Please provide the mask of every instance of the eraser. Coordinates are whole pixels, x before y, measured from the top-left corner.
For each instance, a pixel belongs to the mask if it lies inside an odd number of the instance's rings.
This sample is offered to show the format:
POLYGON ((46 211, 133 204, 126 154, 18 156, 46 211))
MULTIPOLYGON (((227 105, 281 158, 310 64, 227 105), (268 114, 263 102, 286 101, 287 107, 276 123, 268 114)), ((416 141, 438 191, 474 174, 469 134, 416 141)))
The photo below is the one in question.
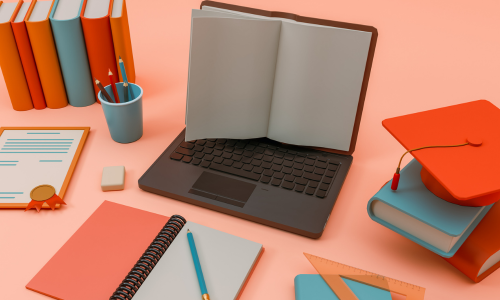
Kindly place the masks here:
POLYGON ((124 188, 125 170, 125 166, 113 166, 109 167, 104 167, 103 170, 101 184, 102 191, 110 191, 123 190, 124 188))

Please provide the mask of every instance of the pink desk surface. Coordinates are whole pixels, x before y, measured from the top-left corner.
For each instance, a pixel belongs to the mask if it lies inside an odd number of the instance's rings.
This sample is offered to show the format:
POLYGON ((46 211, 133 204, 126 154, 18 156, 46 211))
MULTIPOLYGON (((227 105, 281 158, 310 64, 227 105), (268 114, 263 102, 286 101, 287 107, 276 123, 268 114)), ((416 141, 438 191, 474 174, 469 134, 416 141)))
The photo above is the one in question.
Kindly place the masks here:
POLYGON ((138 188, 138 179, 184 127, 190 24, 190 10, 199 7, 200 0, 165 1, 161 0, 127 0, 128 9, 138 82, 144 89, 145 134, 138 142, 126 145, 116 143, 111 140, 100 105, 83 108, 68 107, 56 110, 17 112, 12 110, 4 82, 0 77, 0 126, 91 126, 91 132, 65 197, 68 205, 57 211, 44 211, 0 210, 0 299, 49 299, 24 288, 26 284, 104 200, 108 200, 166 215, 177 213, 199 223, 264 244, 266 250, 241 299, 294 299, 294 280, 295 275, 315 272, 301 252, 307 252, 424 287, 426 291, 426 300, 461 299, 498 299, 500 292, 500 270, 494 273, 479 284, 475 284, 438 256, 369 219, 366 209, 367 200, 392 176, 403 149, 382 127, 381 121, 386 118, 479 99, 488 99, 500 108, 500 38, 500 2, 494 0, 476 1, 375 1, 291 0, 285 1, 227 0, 234 4, 294 13, 306 16, 371 25, 378 29, 379 36, 353 165, 322 237, 314 240, 145 192, 138 188), (126 187, 124 191, 102 193, 100 186, 102 167, 123 164, 126 168, 126 187))

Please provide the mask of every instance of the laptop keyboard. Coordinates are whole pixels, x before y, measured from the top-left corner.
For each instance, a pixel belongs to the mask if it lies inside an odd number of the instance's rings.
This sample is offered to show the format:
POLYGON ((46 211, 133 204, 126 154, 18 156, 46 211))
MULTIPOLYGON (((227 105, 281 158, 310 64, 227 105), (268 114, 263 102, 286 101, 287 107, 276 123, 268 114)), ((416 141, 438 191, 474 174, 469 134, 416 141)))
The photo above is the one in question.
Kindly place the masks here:
POLYGON ((293 150, 254 140, 218 139, 208 139, 180 143, 170 157, 173 160, 234 175, 280 188, 322 198, 326 197, 341 163, 323 156, 318 156, 295 149, 293 150))

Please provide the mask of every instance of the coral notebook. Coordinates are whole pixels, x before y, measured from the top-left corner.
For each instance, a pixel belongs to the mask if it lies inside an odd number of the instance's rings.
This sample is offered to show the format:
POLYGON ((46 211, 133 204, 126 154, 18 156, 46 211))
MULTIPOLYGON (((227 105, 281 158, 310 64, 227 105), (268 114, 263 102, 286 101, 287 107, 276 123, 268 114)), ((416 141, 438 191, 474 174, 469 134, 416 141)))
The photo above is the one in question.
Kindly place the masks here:
POLYGON ((49 15, 54 1, 41 1, 33 0, 33 4, 28 11, 26 17, 26 24, 38 71, 46 102, 48 108, 61 108, 68 105, 68 101, 58 58, 50 23, 49 15))
MULTIPOLYGON (((133 57, 129 26, 126 4, 125 0, 114 0, 112 14, 110 19, 113 38, 116 64, 118 65, 119 56, 124 61, 128 82, 136 83, 134 60, 133 57)), ((124 81, 120 71, 119 78, 122 83, 124 81)))
POLYGON ((25 19, 28 9, 36 3, 34 2, 24 2, 21 0, 22 5, 16 17, 11 24, 18 48, 26 78, 33 104, 35 109, 42 109, 46 108, 46 104, 40 80, 33 53, 26 26, 25 19))
MULTIPOLYGON (((118 74, 110 22, 110 17, 113 6, 113 0, 85 0, 80 14, 87 51, 92 77, 97 79, 105 86, 109 85, 108 70, 111 70, 117 83, 118 81, 118 74)), ((98 95, 99 89, 94 83, 95 96, 99 104, 98 95)))
POLYGON ((248 240, 188 221, 180 216, 167 217, 111 202, 104 201, 101 205, 49 261, 27 285, 26 288, 57 299, 73 300, 104 299, 145 299, 149 300, 168 299, 199 300, 201 295, 186 235, 187 228, 193 232, 208 290, 213 299, 224 300, 234 299, 238 297, 263 251, 262 245, 248 240))
POLYGON ((15 18, 22 5, 21 1, 18 3, 4 3, 0 0, 0 39, 1 43, 0 50, 0 65, 6 85, 12 104, 14 110, 22 111, 32 109, 33 107, 29 90, 22 64, 15 39, 11 23, 15 18))

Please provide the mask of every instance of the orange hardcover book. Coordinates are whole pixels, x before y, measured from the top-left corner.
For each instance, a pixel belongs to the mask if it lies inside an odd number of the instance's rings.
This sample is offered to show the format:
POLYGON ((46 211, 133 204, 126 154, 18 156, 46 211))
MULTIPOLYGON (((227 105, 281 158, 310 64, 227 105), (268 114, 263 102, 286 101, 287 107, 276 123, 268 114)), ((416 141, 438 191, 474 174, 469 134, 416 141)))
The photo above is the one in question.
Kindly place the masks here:
POLYGON ((500 232, 500 204, 496 203, 477 226, 453 257, 444 259, 458 269, 468 277, 475 282, 480 282, 500 267, 500 240, 497 233, 500 232))
POLYGON ((49 15, 54 1, 40 1, 34 0, 27 13, 25 21, 34 55, 47 107, 55 109, 64 107, 68 105, 68 101, 59 62, 49 19, 49 15))
MULTIPOLYGON (((126 0, 114 0, 112 14, 110 20, 113 38, 116 64, 119 65, 119 57, 121 57, 124 63, 127 75, 128 82, 136 83, 135 71, 131 40, 126 5, 126 0)), ((120 82, 123 82, 123 78, 120 71, 119 76, 120 82)))
POLYGON ((34 57, 25 22, 25 18, 27 11, 36 2, 24 2, 15 19, 11 22, 18 49, 26 78, 33 104, 35 109, 42 109, 46 108, 45 100, 39 76, 34 57))
MULTIPOLYGON (((81 19, 88 56, 92 77, 97 79, 105 86, 109 85, 110 81, 108 77, 108 70, 112 71, 115 80, 118 82, 118 74, 111 29, 110 20, 113 4, 113 0, 84 0, 81 15, 81 19), (92 1, 92 5, 88 4, 92 1), (105 3, 107 6, 103 7, 105 3)), ((100 104, 100 102, 97 96, 99 89, 94 83, 95 97, 100 104)))
POLYGON ((32 109, 33 105, 31 98, 30 93, 15 39, 11 23, 14 19, 22 5, 22 0, 14 7, 15 3, 4 3, 0 0, 0 39, 1 43, 0 50, 0 64, 6 85, 12 104, 14 110, 21 111, 32 109))

